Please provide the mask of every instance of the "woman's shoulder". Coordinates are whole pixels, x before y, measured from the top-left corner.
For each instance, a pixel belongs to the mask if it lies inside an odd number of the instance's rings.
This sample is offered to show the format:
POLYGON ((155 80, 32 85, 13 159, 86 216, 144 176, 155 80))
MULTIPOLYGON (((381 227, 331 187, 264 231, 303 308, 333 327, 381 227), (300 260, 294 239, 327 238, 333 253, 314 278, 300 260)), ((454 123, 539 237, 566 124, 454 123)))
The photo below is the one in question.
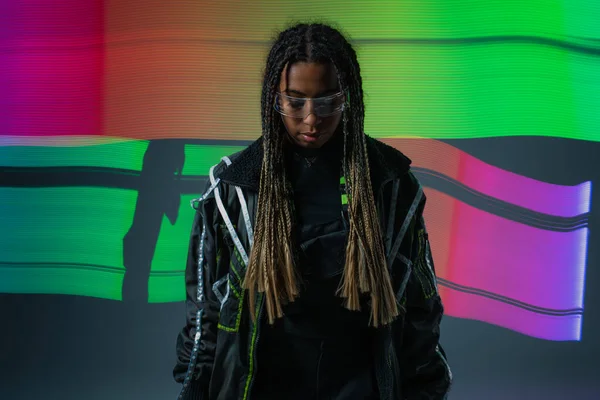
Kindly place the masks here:
POLYGON ((260 179, 260 174, 263 157, 262 137, 249 144, 249 145, 242 150, 226 156, 221 159, 221 162, 214 167, 214 177, 218 178, 227 183, 239 186, 255 187, 258 188, 260 179))
POLYGON ((228 154, 226 157, 230 159, 232 162, 247 162, 258 161, 262 162, 263 152, 263 138, 259 136, 259 138, 251 142, 244 148, 234 153, 228 154))

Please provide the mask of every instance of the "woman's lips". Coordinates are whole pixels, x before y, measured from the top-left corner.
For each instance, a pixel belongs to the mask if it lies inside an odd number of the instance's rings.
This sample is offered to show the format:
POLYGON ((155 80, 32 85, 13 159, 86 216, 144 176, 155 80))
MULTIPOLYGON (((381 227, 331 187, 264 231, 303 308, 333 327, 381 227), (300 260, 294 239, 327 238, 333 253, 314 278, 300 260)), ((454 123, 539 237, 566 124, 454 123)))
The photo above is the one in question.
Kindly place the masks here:
POLYGON ((318 133, 302 133, 300 134, 304 140, 308 142, 313 142, 317 141, 319 137, 322 134, 318 133))

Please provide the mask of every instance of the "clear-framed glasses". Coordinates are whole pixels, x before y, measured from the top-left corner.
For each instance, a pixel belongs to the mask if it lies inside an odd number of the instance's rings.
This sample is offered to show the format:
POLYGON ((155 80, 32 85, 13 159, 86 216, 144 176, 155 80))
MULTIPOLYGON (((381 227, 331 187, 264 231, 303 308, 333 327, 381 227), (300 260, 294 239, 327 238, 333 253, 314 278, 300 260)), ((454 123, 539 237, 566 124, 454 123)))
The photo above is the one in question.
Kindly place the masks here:
POLYGON ((341 113, 344 109, 345 103, 345 97, 342 91, 332 95, 323 97, 311 98, 302 98, 289 96, 278 92, 275 97, 275 102, 274 107, 280 114, 291 117, 303 119, 311 113, 315 114, 318 117, 325 117, 341 113))

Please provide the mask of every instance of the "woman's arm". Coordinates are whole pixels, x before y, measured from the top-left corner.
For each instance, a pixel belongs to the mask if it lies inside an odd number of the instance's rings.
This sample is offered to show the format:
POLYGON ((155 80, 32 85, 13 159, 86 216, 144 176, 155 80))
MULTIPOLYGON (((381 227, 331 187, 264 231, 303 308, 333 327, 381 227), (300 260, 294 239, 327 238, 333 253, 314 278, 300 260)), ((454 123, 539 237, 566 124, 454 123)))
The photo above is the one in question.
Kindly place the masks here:
POLYGON ((208 390, 213 366, 216 344, 218 316, 220 303, 211 289, 217 270, 217 243, 215 223, 216 212, 203 203, 199 203, 193 222, 185 273, 186 297, 186 324, 177 337, 176 351, 177 359, 173 374, 176 381, 184 385, 179 399, 194 400, 208 399, 208 390), (199 273, 202 277, 199 285, 199 273), (200 331, 196 328, 200 324, 200 331))
POLYGON ((424 198, 417 212, 413 233, 412 270, 406 289, 406 313, 403 334, 403 345, 399 352, 403 369, 403 392, 406 399, 411 400, 423 399, 431 400, 446 399, 452 380, 452 374, 447 362, 445 353, 439 343, 440 333, 440 324, 444 310, 442 302, 437 289, 435 270, 428 237, 423 217, 423 211, 425 204, 424 198))

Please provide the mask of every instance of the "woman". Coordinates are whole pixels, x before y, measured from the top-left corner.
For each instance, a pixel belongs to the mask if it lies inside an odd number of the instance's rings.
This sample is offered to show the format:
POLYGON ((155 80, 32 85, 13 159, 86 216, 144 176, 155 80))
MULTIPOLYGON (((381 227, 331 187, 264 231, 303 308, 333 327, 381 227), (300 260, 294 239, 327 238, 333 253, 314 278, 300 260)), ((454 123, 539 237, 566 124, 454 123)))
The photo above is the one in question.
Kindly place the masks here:
POLYGON ((267 60, 262 93, 262 137, 241 152, 211 168, 207 192, 194 203, 196 210, 185 276, 187 292, 187 322, 177 339, 177 364, 174 370, 175 381, 184 383, 179 399, 445 399, 452 379, 444 353, 438 342, 443 307, 438 293, 423 213, 425 200, 422 189, 409 169, 410 160, 394 149, 363 134, 364 108, 360 68, 353 48, 337 30, 322 24, 300 24, 281 32, 272 47, 267 60))

